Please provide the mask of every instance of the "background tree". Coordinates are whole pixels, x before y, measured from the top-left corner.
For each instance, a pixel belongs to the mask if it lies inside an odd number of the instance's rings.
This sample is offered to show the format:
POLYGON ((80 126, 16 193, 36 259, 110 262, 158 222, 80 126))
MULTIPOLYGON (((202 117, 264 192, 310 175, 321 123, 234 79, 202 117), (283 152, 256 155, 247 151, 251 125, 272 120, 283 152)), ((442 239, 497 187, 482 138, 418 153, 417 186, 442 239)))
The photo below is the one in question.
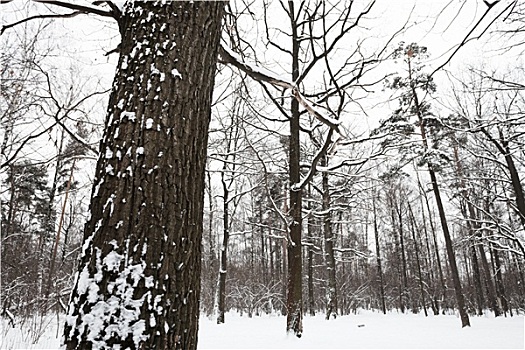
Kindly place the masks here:
MULTIPOLYGON (((5 212, 19 212, 18 205, 10 200, 23 195, 24 181, 34 182, 33 200, 44 200, 46 205, 27 205, 24 210, 26 219, 33 217, 36 221, 29 231, 25 222, 15 226, 18 216, 11 216, 3 228, 17 228, 8 235, 2 235, 3 247, 9 247, 19 235, 28 236, 27 254, 33 256, 31 267, 23 274, 30 285, 17 285, 24 290, 9 289, 16 294, 34 293, 30 300, 22 303, 9 302, 10 294, 2 295, 3 310, 18 316, 45 314, 55 305, 57 311, 62 311, 70 290, 72 266, 76 264, 75 250, 81 238, 79 227, 80 215, 69 215, 74 212, 82 212, 83 186, 90 181, 84 177, 85 171, 79 171, 68 200, 64 200, 65 187, 70 176, 71 162, 74 158, 83 166, 87 165, 92 154, 91 140, 97 136, 96 120, 92 120, 90 125, 85 123, 86 109, 97 110, 96 98, 103 93, 93 80, 84 78, 73 63, 61 74, 50 74, 58 69, 52 58, 57 52, 58 48, 48 46, 44 43, 53 24, 36 21, 34 26, 20 26, 3 33, 2 38, 6 49, 1 53, 2 66, 2 92, 0 100, 2 146, 1 181, 7 185, 7 174, 11 173, 12 186, 3 187, 2 204, 13 207, 5 212), (57 226, 60 214, 65 218, 60 231, 57 226), (27 166, 27 171, 18 174, 22 166, 27 166), (34 241, 34 231, 38 231, 38 240, 34 241), (39 230, 35 226, 37 221, 41 221, 39 230), (40 186, 46 187, 45 193, 41 192, 40 186), (30 172, 35 175, 31 180, 30 172)), ((11 255, 6 252, 1 259, 13 258, 15 263, 17 257, 11 255)), ((5 275, 3 281, 11 281, 5 275)))
POLYGON ((422 72, 423 66, 417 64, 417 60, 426 54, 427 49, 416 44, 405 45, 401 43, 393 56, 402 59, 407 65, 407 77, 394 77, 390 86, 392 88, 401 91, 400 106, 394 113, 391 118, 382 123, 382 130, 389 129, 394 132, 408 136, 416 132, 415 127, 419 128, 420 146, 420 163, 427 165, 433 191, 438 209, 441 225, 445 239, 445 243, 449 264, 454 285, 456 300, 461 317, 463 327, 470 325, 465 306, 457 263, 441 194, 437 180, 436 171, 439 170, 440 164, 446 157, 438 147, 440 122, 432 112, 429 104, 425 99, 427 95, 435 91, 435 85, 430 76, 422 72), (411 118, 415 118, 415 126, 412 122, 411 118))

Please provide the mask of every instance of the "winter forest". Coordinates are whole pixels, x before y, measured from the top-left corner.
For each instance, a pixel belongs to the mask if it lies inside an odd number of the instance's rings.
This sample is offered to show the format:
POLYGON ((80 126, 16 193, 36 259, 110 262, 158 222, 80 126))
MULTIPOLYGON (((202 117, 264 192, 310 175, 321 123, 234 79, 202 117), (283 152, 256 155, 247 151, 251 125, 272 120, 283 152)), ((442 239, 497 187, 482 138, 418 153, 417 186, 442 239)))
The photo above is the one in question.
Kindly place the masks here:
POLYGON ((525 88, 524 81, 525 3, 519 0, 361 1, 136 1, 0 0, 0 119, 1 246, 0 348, 127 349, 265 348, 523 348, 525 303, 525 88))

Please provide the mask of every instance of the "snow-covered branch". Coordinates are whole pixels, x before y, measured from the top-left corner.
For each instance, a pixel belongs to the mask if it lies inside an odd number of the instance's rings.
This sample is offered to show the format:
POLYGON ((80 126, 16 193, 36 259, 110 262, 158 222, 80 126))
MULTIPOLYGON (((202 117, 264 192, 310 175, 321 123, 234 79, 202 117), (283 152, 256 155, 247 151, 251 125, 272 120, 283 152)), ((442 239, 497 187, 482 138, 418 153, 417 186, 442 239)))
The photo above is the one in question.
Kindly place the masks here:
POLYGON ((224 44, 221 44, 219 51, 221 58, 221 63, 226 64, 230 64, 234 66, 249 75, 253 79, 260 82, 266 82, 275 86, 291 90, 294 97, 310 114, 334 130, 340 133, 339 127, 340 121, 334 118, 325 115, 317 110, 312 103, 305 98, 300 92, 295 83, 284 78, 269 70, 254 64, 249 64, 242 61, 241 57, 224 44))

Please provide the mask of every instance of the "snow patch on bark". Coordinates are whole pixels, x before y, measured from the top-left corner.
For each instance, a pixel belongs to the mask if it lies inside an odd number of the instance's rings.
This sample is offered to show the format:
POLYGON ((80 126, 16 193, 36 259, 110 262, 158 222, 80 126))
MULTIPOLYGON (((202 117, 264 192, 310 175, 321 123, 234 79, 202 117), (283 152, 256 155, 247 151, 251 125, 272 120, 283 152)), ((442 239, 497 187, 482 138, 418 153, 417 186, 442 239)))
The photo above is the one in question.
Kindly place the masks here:
MULTIPOLYGON (((85 266, 79 276, 77 289, 79 297, 86 294, 86 302, 92 306, 86 314, 81 307, 80 315, 72 315, 73 308, 71 308, 66 318, 66 322, 71 326, 73 332, 77 320, 81 320, 78 329, 80 338, 85 334, 85 338, 92 343, 94 349, 107 348, 107 341, 111 338, 125 339, 131 336, 136 348, 139 348, 141 342, 145 341, 149 336, 145 333, 146 325, 145 321, 140 319, 141 308, 147 298, 152 299, 149 292, 135 299, 135 289, 142 278, 147 286, 152 284, 153 277, 144 277, 144 270, 146 266, 144 261, 136 263, 129 259, 128 264, 120 271, 122 263, 126 261, 126 256, 114 250, 110 252, 101 260, 101 250, 97 249, 96 269, 97 273, 91 278, 87 266, 85 266), (101 281, 97 275, 105 270, 119 274, 114 281, 108 283, 107 292, 101 291, 97 283, 101 281), (108 294, 109 297, 104 298, 103 294, 108 294)), ((117 249, 116 240, 109 243, 117 249)))
POLYGON ((182 76, 180 72, 175 68, 171 70, 171 72, 174 78, 180 78, 182 81, 182 76))

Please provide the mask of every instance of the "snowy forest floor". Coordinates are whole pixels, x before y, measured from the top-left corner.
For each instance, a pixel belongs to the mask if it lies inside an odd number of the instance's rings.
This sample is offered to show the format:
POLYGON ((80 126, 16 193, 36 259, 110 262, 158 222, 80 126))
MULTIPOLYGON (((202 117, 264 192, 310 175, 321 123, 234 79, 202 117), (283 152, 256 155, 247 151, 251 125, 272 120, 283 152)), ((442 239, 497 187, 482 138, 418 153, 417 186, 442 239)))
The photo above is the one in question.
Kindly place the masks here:
MULTIPOLYGON (((495 318, 491 316, 471 317, 472 328, 461 329, 460 319, 453 315, 426 316, 422 315, 390 313, 386 315, 369 311, 359 311, 357 315, 343 316, 327 322, 321 314, 314 317, 306 316, 304 320, 304 333, 301 339, 285 333, 285 316, 269 315, 250 318, 233 313, 226 314, 226 323, 218 326, 214 319, 201 316, 198 349, 401 349, 524 349, 524 316, 502 317, 495 318)), ((2 318, 0 334, 0 349, 59 349, 63 314, 57 319, 56 315, 44 318, 26 319, 25 323, 14 328, 9 325, 6 319, 2 318)))

